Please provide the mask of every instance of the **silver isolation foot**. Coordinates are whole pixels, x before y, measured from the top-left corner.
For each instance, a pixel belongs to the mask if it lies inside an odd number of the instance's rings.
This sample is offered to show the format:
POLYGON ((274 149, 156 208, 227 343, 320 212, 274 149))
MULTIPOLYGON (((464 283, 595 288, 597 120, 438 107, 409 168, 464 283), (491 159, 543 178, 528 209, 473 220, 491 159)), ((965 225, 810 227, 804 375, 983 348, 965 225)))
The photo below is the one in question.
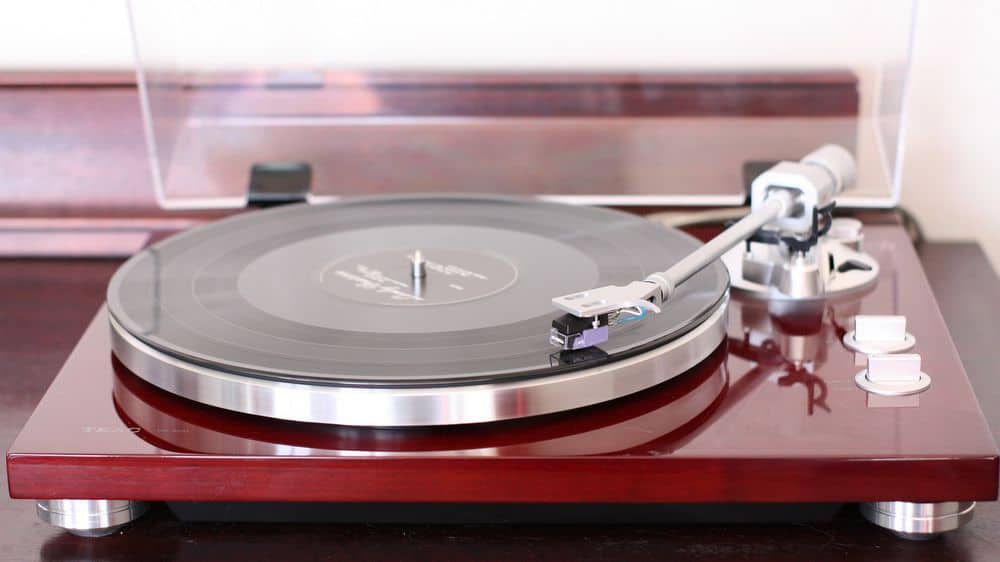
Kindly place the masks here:
POLYGON ((967 523, 973 518, 975 502, 971 501, 961 502, 948 502, 920 503, 896 501, 874 502, 860 504, 860 511, 866 519, 875 524, 891 531, 899 537, 911 540, 924 540, 933 538, 945 532, 955 530, 967 523))
POLYGON ((148 508, 148 503, 130 500, 86 500, 73 499, 69 500, 41 500, 37 502, 37 514, 42 521, 64 529, 75 535, 86 537, 99 537, 113 534, 127 524, 144 514, 148 508))

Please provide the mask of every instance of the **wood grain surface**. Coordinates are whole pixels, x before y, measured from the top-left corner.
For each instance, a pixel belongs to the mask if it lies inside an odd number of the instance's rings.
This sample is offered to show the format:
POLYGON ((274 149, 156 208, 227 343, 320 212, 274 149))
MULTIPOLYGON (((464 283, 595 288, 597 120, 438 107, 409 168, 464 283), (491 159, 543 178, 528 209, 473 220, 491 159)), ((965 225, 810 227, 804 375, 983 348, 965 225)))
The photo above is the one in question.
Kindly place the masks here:
MULTIPOLYGON (((610 560, 629 559, 746 560, 995 560, 1000 544, 1000 507, 996 502, 980 503, 975 520, 961 531, 931 542, 905 542, 865 522, 851 506, 839 513, 832 522, 819 524, 659 525, 372 525, 341 524, 182 523, 160 507, 120 534, 100 540, 80 539, 36 521, 33 502, 0 498, 0 560, 90 560, 316 559, 421 560, 460 559, 489 560, 610 560)), ((102 301, 107 281, 119 262, 96 260, 0 260, 0 285, 2 310, 0 358, 5 369, 0 381, 0 442, 7 449, 102 301)), ((993 431, 1000 429, 1000 382, 995 375, 996 341, 1000 341, 1000 283, 977 245, 962 243, 928 243, 920 250, 928 275, 993 431)))
MULTIPOLYGON (((874 290, 847 302, 834 302, 823 320, 805 315, 782 316, 782 322, 819 349, 812 370, 823 385, 823 411, 816 411, 799 387, 773 382, 786 373, 781 354, 744 348, 743 331, 731 328, 729 352, 664 385, 605 406, 531 420, 413 433, 272 423, 187 404, 134 383, 132 375, 109 360, 110 343, 105 312, 97 315, 35 414, 7 454, 11 495, 20 498, 114 498, 203 501, 453 502, 552 503, 581 502, 665 503, 718 502, 827 502, 893 500, 922 501, 989 500, 997 497, 997 452, 936 309, 922 304, 932 299, 911 244, 899 226, 869 226, 865 232, 866 247, 883 266, 874 290), (840 344, 836 325, 847 325, 855 314, 882 314, 905 313, 908 330, 917 337, 923 369, 932 374, 935 386, 919 397, 919 407, 873 407, 855 385, 856 355, 840 344)), ((768 309, 734 296, 730 305, 731 318, 768 318, 768 309)), ((766 328, 776 350, 784 339, 774 326, 766 328)))

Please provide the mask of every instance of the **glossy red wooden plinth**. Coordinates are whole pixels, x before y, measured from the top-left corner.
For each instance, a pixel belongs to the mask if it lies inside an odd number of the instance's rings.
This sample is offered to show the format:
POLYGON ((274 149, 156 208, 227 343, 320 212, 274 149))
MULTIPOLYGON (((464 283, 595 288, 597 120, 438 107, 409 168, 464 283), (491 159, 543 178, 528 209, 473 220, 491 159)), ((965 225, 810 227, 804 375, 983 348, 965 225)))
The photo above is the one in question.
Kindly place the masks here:
POLYGON ((146 384, 114 362, 110 354, 106 312, 99 313, 7 455, 11 496, 21 498, 103 498, 221 501, 566 502, 791 502, 987 500, 997 498, 998 453, 914 252, 899 226, 870 226, 865 245, 884 268, 876 288, 858 299, 828 305, 815 316, 776 317, 759 305, 733 300, 728 343, 698 368, 664 385, 610 404, 537 419, 463 428, 411 430, 375 430, 277 422, 225 412, 176 398, 146 384), (860 367, 838 339, 856 314, 905 314, 933 386, 916 400, 874 402, 853 384, 860 367))

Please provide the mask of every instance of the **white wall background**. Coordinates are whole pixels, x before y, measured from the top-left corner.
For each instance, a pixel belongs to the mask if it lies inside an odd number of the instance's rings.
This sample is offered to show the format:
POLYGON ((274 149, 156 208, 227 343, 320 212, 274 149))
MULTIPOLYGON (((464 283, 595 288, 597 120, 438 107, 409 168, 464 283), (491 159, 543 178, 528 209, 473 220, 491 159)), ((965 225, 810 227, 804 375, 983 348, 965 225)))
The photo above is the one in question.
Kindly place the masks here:
MULTIPOLYGON (((925 0, 917 21, 918 43, 914 60, 903 178, 903 204, 914 212, 932 239, 975 239, 982 242, 996 268, 1000 269, 1000 67, 1000 2, 985 0, 925 0)), ((0 69, 129 69, 133 63, 125 0, 0 0, 0 69)), ((718 22, 719 36, 739 34, 742 10, 759 10, 758 3, 682 3, 691 13, 683 13, 663 2, 634 1, 636 18, 595 19, 597 26, 578 29, 579 43, 562 49, 583 66, 653 66, 664 59, 655 50, 681 41, 692 26, 683 25, 686 17, 718 22)), ((461 66, 463 61, 495 57, 499 66, 525 66, 544 59, 552 54, 519 41, 508 41, 507 24, 515 19, 510 10, 522 10, 516 21, 556 22, 563 10, 602 10, 610 0, 578 0, 574 2, 457 2, 440 13, 482 14, 483 24, 474 42, 487 46, 485 52, 441 47, 430 40, 352 54, 360 60, 375 61, 407 55, 416 66, 434 60, 461 66)), ((886 29, 886 3, 872 1, 867 16, 845 24, 843 42, 835 46, 805 40, 809 48, 754 53, 745 48, 725 50, 727 59, 753 61, 771 56, 804 61, 843 60, 847 51, 863 52, 867 42, 878 39, 880 26, 886 29)), ((427 4, 417 1, 391 21, 379 19, 385 37, 417 30, 428 38, 438 37, 450 28, 447 19, 419 20, 427 4)), ((211 31, 225 25, 221 21, 184 36, 183 50, 196 58, 200 52, 240 57, 247 53, 227 53, 224 37, 238 30, 211 31)), ((350 20, 341 16, 314 23, 338 29, 329 35, 350 46, 367 31, 355 22, 365 22, 367 8, 355 8, 350 20)), ((782 0, 801 17, 803 10, 819 18, 837 18, 845 3, 825 0, 782 0)), ((808 28, 791 21, 783 25, 782 40, 794 46, 798 37, 808 37, 808 28)), ((162 0, 160 4, 162 26, 176 26, 183 11, 162 0)), ((315 52, 298 47, 284 52, 264 44, 256 56, 288 57, 315 52)), ((728 46, 717 41, 689 50, 724 49, 728 46)), ((280 24, 282 12, 272 12, 261 20, 280 24)), ((246 3, 234 3, 228 8, 247 10, 246 3)), ((351 1, 346 6, 367 6, 371 3, 351 1)))

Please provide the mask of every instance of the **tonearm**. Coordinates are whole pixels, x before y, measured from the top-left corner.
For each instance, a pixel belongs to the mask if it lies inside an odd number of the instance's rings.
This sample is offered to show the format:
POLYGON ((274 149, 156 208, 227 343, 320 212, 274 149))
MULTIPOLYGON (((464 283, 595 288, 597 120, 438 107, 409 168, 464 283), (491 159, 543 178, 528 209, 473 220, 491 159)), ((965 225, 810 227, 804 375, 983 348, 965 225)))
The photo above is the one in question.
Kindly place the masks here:
POLYGON ((755 178, 751 185, 751 209, 746 215, 705 244, 668 268, 626 285, 610 285, 552 298, 552 304, 567 313, 553 321, 550 342, 567 351, 599 345, 608 339, 610 327, 658 313, 684 282, 737 246, 744 244, 741 263, 730 267, 734 286, 767 298, 784 299, 821 299, 834 285, 833 278, 849 271, 864 271, 864 275, 850 282, 851 286, 871 281, 878 265, 868 256, 839 243, 832 249, 823 245, 833 223, 831 214, 836 196, 855 182, 856 166, 851 153, 838 145, 824 145, 797 162, 782 161, 755 178))

